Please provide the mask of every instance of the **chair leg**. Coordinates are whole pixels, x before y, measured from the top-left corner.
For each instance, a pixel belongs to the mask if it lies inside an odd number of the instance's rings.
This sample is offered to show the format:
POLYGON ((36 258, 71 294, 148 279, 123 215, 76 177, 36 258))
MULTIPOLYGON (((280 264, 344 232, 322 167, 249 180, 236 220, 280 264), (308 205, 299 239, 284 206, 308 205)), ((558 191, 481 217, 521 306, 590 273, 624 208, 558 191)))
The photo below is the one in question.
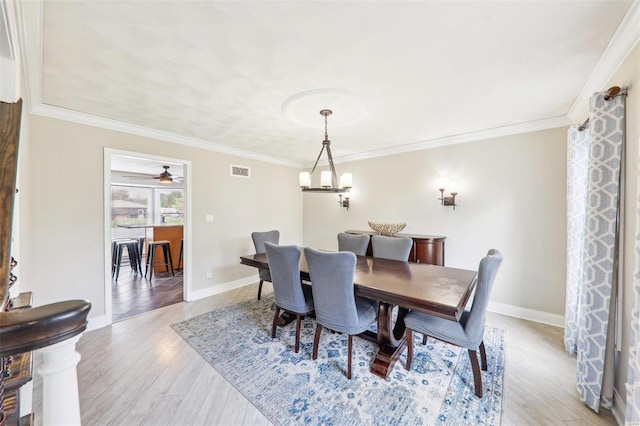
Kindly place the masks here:
POLYGON ((352 340, 353 336, 349 334, 348 339, 348 363, 347 378, 350 380, 352 376, 352 340))
POLYGON ((149 244, 148 247, 147 254, 147 258, 145 272, 145 277, 147 276, 147 272, 149 273, 149 277, 150 281, 152 279, 153 271, 155 263, 155 258, 157 246, 149 244))
POLYGON ((127 248, 127 249, 129 261, 129 265, 132 271, 135 272, 134 262, 132 250, 131 251, 130 245, 126 244, 128 245, 123 246, 127 248))
POLYGON ((138 273, 137 262, 137 252, 135 248, 137 244, 129 244, 128 243, 127 248, 129 259, 129 263, 131 268, 135 275, 136 274, 138 273))
POLYGON ((322 325, 318 324, 317 323, 314 339, 314 343, 312 359, 316 361, 318 354, 318 349, 320 337, 322 329, 322 325))
POLYGON ((477 397, 482 398, 483 393, 482 386, 482 380, 480 366, 478 360, 477 354, 475 350, 468 349, 468 351, 472 367, 475 385, 475 393, 477 397))
POLYGON ((138 263, 140 274, 142 274, 142 260, 144 249, 144 242, 141 243, 142 247, 141 247, 139 243, 138 247, 138 263))
POLYGON ((295 348, 295 353, 298 353, 299 351, 300 332, 301 324, 301 316, 298 312, 296 315, 296 329, 295 348))
MULTIPOLYGON (((140 256, 140 260, 141 260, 144 253, 145 239, 145 237, 138 237, 138 249, 140 256)), ((141 268, 140 269, 141 271, 141 268)))
POLYGON ((276 334, 276 328, 279 315, 280 311, 280 306, 279 308, 276 304, 275 309, 273 320, 271 337, 274 338, 275 338, 276 334))
POLYGON ((117 259, 115 277, 115 281, 117 281, 119 276, 120 269, 122 258, 123 251, 124 247, 123 245, 119 245, 118 248, 117 259))
POLYGON ((261 300, 261 293, 264 280, 261 279, 259 283, 258 296, 258 300, 261 300))
POLYGON ((117 257, 117 245, 116 241, 113 241, 112 244, 111 252, 112 256, 112 271, 111 269, 112 278, 115 274, 115 270, 117 257))
POLYGON ((163 254, 165 267, 165 272, 169 272, 168 253, 167 247, 166 245, 162 245, 163 254))
POLYGON ((407 353, 407 358, 406 362, 405 369, 409 371, 410 370, 413 356, 413 332, 410 328, 406 328, 407 353))
POLYGON ((168 260, 171 270, 172 276, 175 276, 175 271, 173 265, 172 255, 171 251, 171 247, 169 245, 167 246, 168 260))
POLYGON ((427 343, 427 335, 425 334, 424 333, 422 341, 422 345, 426 345, 427 343))
POLYGON ((142 273, 141 264, 141 251, 139 250, 138 243, 136 243, 132 245, 134 253, 135 253, 135 257, 136 273, 142 273))
POLYGON ((483 340, 480 344, 479 348, 481 357, 481 366, 482 370, 487 371, 487 361, 486 352, 483 340))

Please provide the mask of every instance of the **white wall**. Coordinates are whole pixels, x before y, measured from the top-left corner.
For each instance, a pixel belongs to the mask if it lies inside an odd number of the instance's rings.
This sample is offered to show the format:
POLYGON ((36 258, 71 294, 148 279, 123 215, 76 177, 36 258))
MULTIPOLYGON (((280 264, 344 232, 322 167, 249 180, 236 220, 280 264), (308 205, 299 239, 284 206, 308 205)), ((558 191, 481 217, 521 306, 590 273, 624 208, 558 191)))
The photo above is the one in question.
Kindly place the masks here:
POLYGON ((21 222, 30 228, 27 237, 30 278, 24 289, 33 289, 37 305, 68 299, 85 298, 92 302, 91 319, 105 314, 104 289, 103 156, 105 147, 188 160, 192 163, 192 208, 193 218, 192 289, 202 294, 219 286, 248 277, 257 277, 255 269, 240 265, 238 256, 255 251, 249 234, 256 230, 280 229, 283 243, 302 244, 302 204, 296 169, 84 125, 32 115, 30 119, 28 178, 30 188, 28 196, 29 209, 21 212, 21 222), (251 167, 251 180, 229 176, 229 164, 238 164, 251 167), (214 214, 214 223, 204 223, 205 214, 214 214), (213 269, 213 280, 205 279, 207 269, 213 269))
POLYGON ((333 249, 337 248, 336 234, 346 229, 369 230, 367 221, 390 222, 406 222, 408 227, 403 232, 446 236, 445 261, 446 266, 476 269, 480 258, 491 248, 497 248, 504 253, 504 262, 498 274, 491 298, 492 302, 563 316, 565 295, 566 195, 566 128, 555 129, 335 165, 339 174, 348 171, 353 172, 354 192, 349 211, 338 206, 338 197, 334 195, 304 193, 304 245, 333 249), (458 208, 440 206, 437 179, 444 176, 459 181, 458 208))
MULTIPOLYGON (((304 244, 334 250, 337 246, 336 233, 346 229, 368 229, 367 221, 407 222, 406 232, 446 235, 446 265, 476 269, 478 260, 490 246, 504 251, 505 259, 497 278, 490 302, 506 305, 550 313, 557 318, 564 315, 566 259, 566 129, 556 129, 337 165, 338 173, 353 171, 355 192, 349 211, 338 207, 337 196, 304 194, 304 244), (458 179, 462 185, 458 198, 459 206, 456 211, 438 205, 435 179, 443 175, 458 179)), ((625 218, 621 313, 620 317, 621 337, 616 363, 616 409, 624 411, 630 340, 631 311, 633 303, 634 268, 638 262, 634 236, 639 233, 636 214, 640 173, 640 45, 637 45, 601 91, 615 85, 629 88, 626 104, 626 149, 625 218)))
POLYGON ((612 77, 603 89, 604 90, 613 85, 629 88, 626 103, 626 159, 625 163, 626 173, 624 200, 625 205, 624 214, 625 230, 624 228, 623 245, 624 249, 622 262, 623 274, 621 285, 622 297, 621 328, 621 341, 618 346, 621 350, 616 363, 616 371, 615 388, 618 394, 626 401, 626 384, 628 372, 628 366, 633 299, 634 269, 639 261, 637 252, 635 236, 637 232, 636 214, 638 194, 640 130, 640 44, 638 44, 632 52, 628 55, 627 59, 612 77))
MULTIPOLYGON (((447 236, 446 265, 477 269, 477 262, 490 246, 502 250, 506 258, 496 280, 491 302, 560 315, 564 313, 565 290, 566 178, 566 129, 556 129, 336 165, 339 172, 353 171, 355 185, 350 211, 339 207, 337 195, 300 193, 295 169, 33 115, 24 114, 20 150, 20 291, 34 290, 37 305, 74 298, 87 298, 93 303, 91 318, 104 314, 102 164, 104 147, 191 160, 193 167, 193 290, 203 290, 255 275, 255 270, 238 265, 238 256, 252 251, 250 231, 280 228, 282 242, 336 249, 336 234, 346 229, 368 229, 367 221, 406 221, 406 232, 447 236), (457 211, 439 205, 436 179, 445 176, 460 181, 457 211), (228 169, 230 163, 252 166, 252 180, 230 179, 228 169), (203 217, 211 212, 215 217, 214 224, 204 224, 203 217), (204 279, 206 269, 214 269, 214 280, 204 279)), ((627 102, 627 164, 625 252, 623 261, 622 338, 616 371, 616 390, 624 399, 627 374, 634 266, 636 261, 634 244, 640 129, 640 49, 638 45, 607 85, 630 86, 627 102)))

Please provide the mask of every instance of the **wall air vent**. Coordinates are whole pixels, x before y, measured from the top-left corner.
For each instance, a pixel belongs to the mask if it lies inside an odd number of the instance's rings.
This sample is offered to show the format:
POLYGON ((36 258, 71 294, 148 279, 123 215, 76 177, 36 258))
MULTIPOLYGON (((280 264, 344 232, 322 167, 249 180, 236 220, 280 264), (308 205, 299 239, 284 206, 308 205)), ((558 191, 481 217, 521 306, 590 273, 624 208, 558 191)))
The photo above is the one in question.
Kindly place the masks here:
POLYGON ((250 178, 251 176, 251 170, 249 167, 236 165, 230 165, 230 175, 233 176, 246 178, 250 178))

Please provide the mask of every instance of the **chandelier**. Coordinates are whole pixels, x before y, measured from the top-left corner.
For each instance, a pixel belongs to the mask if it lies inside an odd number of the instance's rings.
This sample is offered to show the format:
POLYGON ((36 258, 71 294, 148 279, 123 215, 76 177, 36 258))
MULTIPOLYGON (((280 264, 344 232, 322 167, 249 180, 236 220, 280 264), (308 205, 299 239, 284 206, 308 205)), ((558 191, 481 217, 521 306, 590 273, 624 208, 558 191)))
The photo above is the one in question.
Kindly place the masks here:
MULTIPOLYGON (((303 192, 314 192, 335 193, 339 194, 349 192, 352 186, 352 173, 345 173, 340 176, 339 185, 337 176, 334 165, 330 147, 331 143, 328 138, 327 125, 327 117, 332 114, 332 110, 324 109, 319 112, 325 119, 325 132, 324 139, 322 143, 322 148, 312 169, 311 173, 307 172, 301 172, 299 176, 299 184, 303 192), (322 154, 326 148, 328 160, 330 170, 321 172, 320 187, 311 187, 311 178, 317 166, 322 154)), ((343 206, 348 208, 348 202, 349 198, 347 196, 346 201, 347 204, 343 206)), ((342 196, 340 196, 341 200, 341 204, 344 204, 342 200, 342 196)))

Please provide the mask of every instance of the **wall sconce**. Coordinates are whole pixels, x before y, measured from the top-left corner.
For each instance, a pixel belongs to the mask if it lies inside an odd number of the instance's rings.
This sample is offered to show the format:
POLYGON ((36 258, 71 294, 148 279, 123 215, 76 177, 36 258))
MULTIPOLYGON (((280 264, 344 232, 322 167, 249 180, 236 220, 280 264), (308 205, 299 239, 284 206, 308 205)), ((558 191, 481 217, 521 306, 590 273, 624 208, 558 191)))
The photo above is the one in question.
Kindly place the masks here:
POLYGON ((445 188, 443 183, 440 184, 440 188, 438 189, 440 192, 440 198, 437 199, 441 201, 441 205, 446 206, 452 206, 454 211, 457 205, 455 199, 458 194, 455 183, 451 182, 450 184, 453 189, 450 193, 451 196, 444 196, 445 188))
POLYGON ((342 194, 339 194, 339 204, 341 207, 345 207, 348 210, 350 206, 350 198, 348 193, 344 195, 344 200, 342 194))

